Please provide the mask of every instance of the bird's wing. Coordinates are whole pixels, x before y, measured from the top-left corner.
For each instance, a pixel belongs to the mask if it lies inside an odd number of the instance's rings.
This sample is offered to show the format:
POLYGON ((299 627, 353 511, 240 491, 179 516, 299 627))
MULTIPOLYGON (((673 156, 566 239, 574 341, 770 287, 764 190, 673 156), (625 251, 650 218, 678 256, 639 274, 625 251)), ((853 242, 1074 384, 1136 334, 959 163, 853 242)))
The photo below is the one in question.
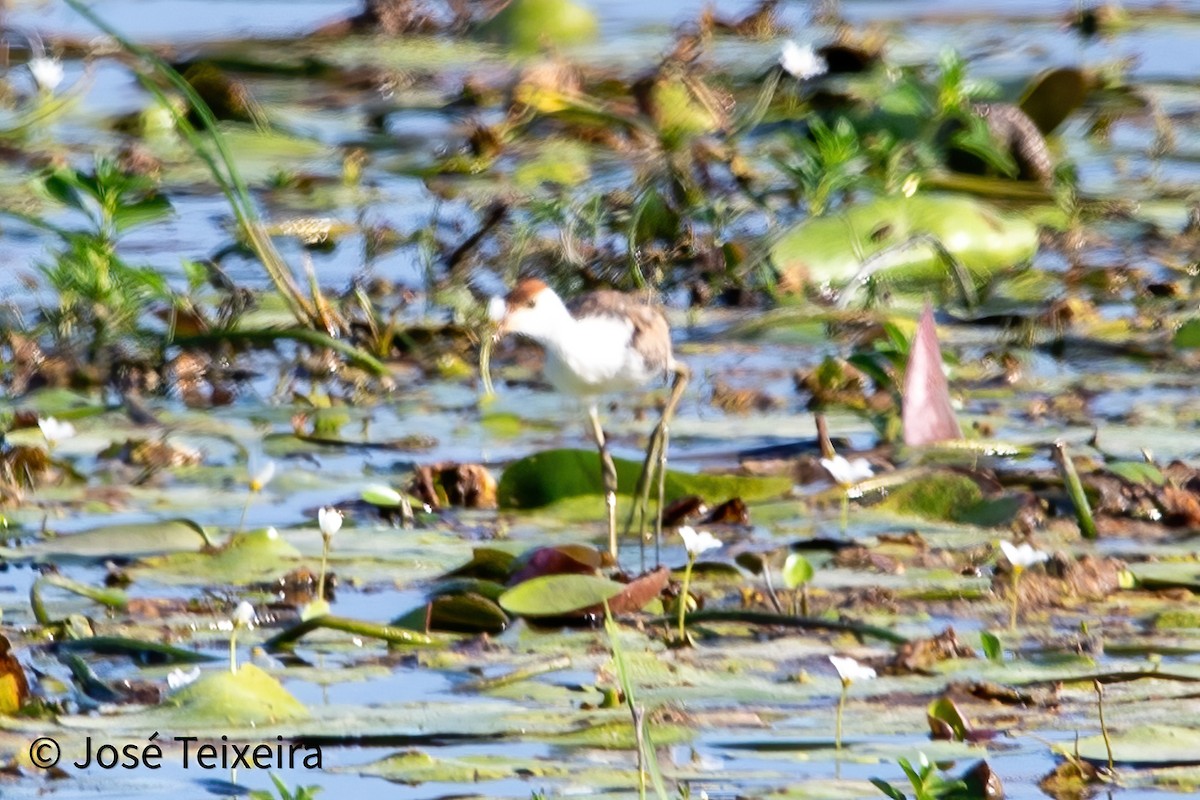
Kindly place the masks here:
POLYGON ((669 325, 660 308, 650 304, 633 295, 607 290, 603 290, 580 295, 569 304, 569 309, 576 318, 591 316, 627 318, 632 324, 631 344, 643 355, 648 371, 666 373, 673 367, 673 361, 669 325))

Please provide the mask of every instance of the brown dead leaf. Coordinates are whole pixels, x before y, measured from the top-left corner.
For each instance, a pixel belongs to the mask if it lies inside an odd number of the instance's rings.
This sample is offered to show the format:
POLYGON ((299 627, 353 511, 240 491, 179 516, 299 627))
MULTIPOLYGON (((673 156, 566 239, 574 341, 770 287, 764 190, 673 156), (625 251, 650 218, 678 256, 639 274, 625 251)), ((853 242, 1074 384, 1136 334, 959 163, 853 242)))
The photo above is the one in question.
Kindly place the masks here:
POLYGON ((947 685, 945 691, 948 695, 966 697, 1000 703, 1006 705, 1036 708, 1057 708, 1060 704, 1058 685, 1045 688, 1019 689, 988 681, 954 681, 947 685))
MULTIPOLYGON (((1114 558, 1098 558, 1085 554, 1075 560, 1065 553, 1055 553, 1045 565, 1045 570, 1032 569, 1025 571, 1019 583, 1021 608, 1037 608, 1060 607, 1064 599, 1079 600, 1101 600, 1120 590, 1120 576, 1126 568, 1125 562, 1114 558)), ((993 590, 1007 597, 1011 589, 1010 568, 1006 562, 998 567, 992 583, 993 590)))
POLYGON ((710 525, 715 524, 736 525, 745 526, 750 524, 750 513, 745 501, 740 498, 736 497, 728 500, 714 508, 700 520, 698 524, 710 525))
POLYGON ((632 613, 639 611, 655 598, 660 596, 669 583, 670 572, 665 566, 633 579, 620 594, 608 601, 608 605, 613 615, 632 613))
POLYGON ((834 556, 833 564, 838 567, 853 569, 869 570, 889 574, 903 574, 905 569, 898 559, 885 555, 877 553, 868 548, 860 546, 855 546, 839 550, 834 556))
POLYGON ((696 521, 708 513, 709 509, 703 498, 697 495, 687 495, 669 503, 663 511, 663 528, 672 528, 687 524, 691 521, 696 521))
POLYGON ((909 641, 899 646, 891 662, 882 668, 882 672, 889 675, 918 674, 930 674, 935 664, 953 658, 975 658, 976 654, 970 647, 960 643, 953 628, 948 628, 942 632, 933 636, 909 641))
POLYGON ((497 483, 491 472, 481 465, 450 462, 419 466, 407 490, 435 511, 445 506, 484 509, 497 507, 497 483))

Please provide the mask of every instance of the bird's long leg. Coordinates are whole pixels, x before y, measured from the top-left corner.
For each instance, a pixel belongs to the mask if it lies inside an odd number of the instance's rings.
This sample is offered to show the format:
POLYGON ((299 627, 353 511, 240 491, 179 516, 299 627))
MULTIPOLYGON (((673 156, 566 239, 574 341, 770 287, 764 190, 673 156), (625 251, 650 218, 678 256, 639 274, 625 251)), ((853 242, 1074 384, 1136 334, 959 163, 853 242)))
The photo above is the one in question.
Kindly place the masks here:
POLYGON ((618 481, 615 465, 608 450, 605 436, 600 422, 597 405, 593 403, 589 407, 589 416, 594 440, 598 447, 600 456, 605 497, 610 553, 615 561, 618 556, 618 544, 616 528, 616 510, 618 481))
POLYGON ((635 511, 638 515, 638 536, 644 547, 650 488, 656 471, 658 479, 658 505, 655 528, 656 544, 656 564, 659 563, 659 550, 661 538, 669 432, 669 426, 690 378, 690 371, 685 365, 676 363, 671 391, 659 422, 652 433, 642 470, 635 493, 638 498, 636 508, 631 510, 626 527, 627 532, 631 528, 635 511))

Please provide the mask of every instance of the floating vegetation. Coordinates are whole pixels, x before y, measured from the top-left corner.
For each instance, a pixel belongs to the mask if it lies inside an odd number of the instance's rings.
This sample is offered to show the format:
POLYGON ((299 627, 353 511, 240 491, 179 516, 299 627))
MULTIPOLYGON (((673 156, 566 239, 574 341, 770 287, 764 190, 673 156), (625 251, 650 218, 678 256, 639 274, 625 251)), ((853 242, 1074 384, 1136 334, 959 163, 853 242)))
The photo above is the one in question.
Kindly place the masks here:
MULTIPOLYGON (((158 19, 115 0, 6 10, 7 59, 0 80, 1 216, 8 268, 0 278, 0 722, 11 761, 4 795, 217 793, 279 798, 418 792, 463 796, 997 797, 1042 791, 1054 797, 1192 790, 1200 728, 1184 713, 1200 674, 1200 556, 1198 232, 1195 181, 1199 15, 1138 0, 1052 12, 761 2, 707 11, 563 0, 480 3, 373 0, 334 19, 319 5, 219 4, 158 19), (565 299, 612 289, 665 308, 674 352, 693 380, 601 399, 619 515, 645 516, 645 466, 663 458, 663 538, 610 546, 600 459, 574 405, 546 389, 543 350, 518 336, 497 340, 492 299, 532 276, 565 299), (182 761, 203 751, 219 765, 201 776, 182 761), (669 413, 645 457, 647 428, 666 405, 669 413), (137 769, 106 771, 109 756, 135 758, 137 769)), ((594 330, 632 341, 640 332, 610 318, 594 330)))

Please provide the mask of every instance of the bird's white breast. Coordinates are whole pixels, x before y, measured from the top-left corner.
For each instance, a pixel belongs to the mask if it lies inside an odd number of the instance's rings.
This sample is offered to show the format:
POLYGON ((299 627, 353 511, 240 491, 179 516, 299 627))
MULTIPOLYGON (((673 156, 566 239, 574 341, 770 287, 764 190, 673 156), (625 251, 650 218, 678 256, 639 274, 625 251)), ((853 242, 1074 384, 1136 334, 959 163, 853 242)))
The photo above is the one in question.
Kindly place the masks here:
POLYGON ((546 378, 560 391, 577 395, 589 396, 628 390, 643 386, 657 375, 647 367, 644 357, 632 346, 634 328, 632 322, 622 317, 605 315, 579 318, 558 340, 547 344, 546 378))

